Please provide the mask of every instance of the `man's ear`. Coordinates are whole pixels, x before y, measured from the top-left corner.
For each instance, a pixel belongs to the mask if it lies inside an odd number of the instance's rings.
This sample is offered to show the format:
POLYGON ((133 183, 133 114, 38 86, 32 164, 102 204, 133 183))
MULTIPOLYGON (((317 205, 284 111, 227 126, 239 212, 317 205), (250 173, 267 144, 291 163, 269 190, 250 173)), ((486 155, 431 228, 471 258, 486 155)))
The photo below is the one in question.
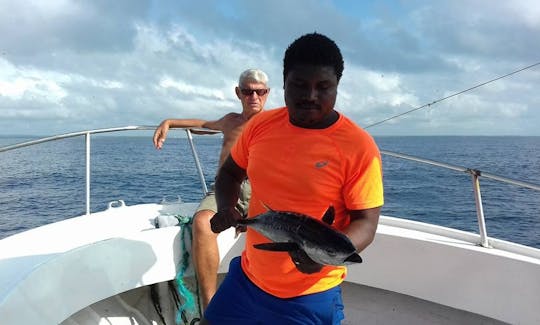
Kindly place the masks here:
POLYGON ((235 88, 235 92, 239 100, 240 99, 241 101, 242 97, 241 99, 240 89, 237 85, 235 88))

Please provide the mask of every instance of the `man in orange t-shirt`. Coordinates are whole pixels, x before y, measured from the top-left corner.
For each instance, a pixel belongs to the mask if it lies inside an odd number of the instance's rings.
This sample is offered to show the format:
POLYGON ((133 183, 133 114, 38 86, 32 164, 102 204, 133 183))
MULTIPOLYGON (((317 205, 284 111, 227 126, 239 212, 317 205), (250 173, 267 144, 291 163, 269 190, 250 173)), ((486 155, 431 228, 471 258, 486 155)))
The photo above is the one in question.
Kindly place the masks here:
MULTIPOLYGON (((337 95, 337 88, 343 69, 343 60, 339 49, 335 43, 324 35, 314 33, 305 35, 294 41, 285 52, 284 65, 284 86, 286 107, 260 113, 249 121, 221 168, 216 181, 218 212, 211 220, 212 231, 219 232, 236 225, 241 216, 234 208, 241 182, 248 176, 252 187, 252 194, 248 217, 255 217, 270 208, 279 211, 292 211, 321 219, 329 206, 335 207, 335 220, 332 226, 347 236, 359 253, 373 241, 383 200, 382 170, 379 150, 371 136, 334 108, 337 95)), ((228 274, 205 312, 204 321, 213 324, 254 324, 255 319, 261 324, 339 324, 344 317, 340 285, 346 275, 346 267, 326 265, 316 272, 304 273, 298 269, 287 252, 266 251, 254 248, 253 244, 266 243, 270 240, 255 230, 247 228, 245 249, 240 258, 232 259, 228 274)))

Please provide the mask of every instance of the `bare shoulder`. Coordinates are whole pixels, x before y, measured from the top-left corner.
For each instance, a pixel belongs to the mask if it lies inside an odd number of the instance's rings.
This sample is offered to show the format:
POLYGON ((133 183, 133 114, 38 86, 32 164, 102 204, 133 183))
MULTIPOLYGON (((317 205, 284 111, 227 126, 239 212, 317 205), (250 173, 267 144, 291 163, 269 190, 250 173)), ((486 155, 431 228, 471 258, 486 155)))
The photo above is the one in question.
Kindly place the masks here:
POLYGON ((235 121, 242 117, 242 115, 238 113, 232 112, 226 114, 217 120, 212 122, 214 123, 218 123, 222 124, 224 123, 228 123, 232 121, 235 121))
POLYGON ((224 131, 230 128, 231 124, 235 124, 237 120, 241 117, 241 114, 240 114, 232 112, 226 114, 220 118, 216 120, 212 121, 206 121, 206 122, 203 126, 207 128, 213 129, 215 130, 224 131))
POLYGON ((242 114, 234 112, 230 112, 223 116, 222 119, 226 120, 237 119, 242 117, 242 114))
POLYGON ((243 114, 231 112, 223 116, 222 120, 224 127, 229 129, 231 128, 235 128, 245 123, 245 120, 242 115, 243 114))
POLYGON ((229 113, 223 118, 222 131, 224 134, 225 138, 229 138, 234 141, 244 126, 247 121, 240 113, 229 113))

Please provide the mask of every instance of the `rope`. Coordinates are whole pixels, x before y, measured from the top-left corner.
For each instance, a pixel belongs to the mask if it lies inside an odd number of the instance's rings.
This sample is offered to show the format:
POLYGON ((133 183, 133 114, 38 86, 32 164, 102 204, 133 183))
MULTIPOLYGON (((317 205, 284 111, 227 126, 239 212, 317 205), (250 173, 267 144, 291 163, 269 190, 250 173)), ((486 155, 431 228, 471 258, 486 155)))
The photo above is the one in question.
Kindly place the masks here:
MULTIPOLYGON (((179 215, 175 216, 178 220, 181 227, 181 240, 182 262, 175 279, 177 286, 178 293, 184 298, 184 303, 179 306, 176 317, 176 323, 179 324, 183 323, 187 325, 188 321, 186 313, 197 316, 197 311, 200 315, 200 308, 196 311, 196 306, 195 299, 193 294, 186 285, 184 281, 184 275, 190 264, 190 252, 187 248, 186 241, 186 231, 189 236, 189 242, 191 243, 193 238, 192 233, 191 218, 184 216, 179 215)), ((191 323, 199 319, 194 317, 191 323)), ((198 291, 198 284, 197 287, 197 296, 199 296, 198 291)))

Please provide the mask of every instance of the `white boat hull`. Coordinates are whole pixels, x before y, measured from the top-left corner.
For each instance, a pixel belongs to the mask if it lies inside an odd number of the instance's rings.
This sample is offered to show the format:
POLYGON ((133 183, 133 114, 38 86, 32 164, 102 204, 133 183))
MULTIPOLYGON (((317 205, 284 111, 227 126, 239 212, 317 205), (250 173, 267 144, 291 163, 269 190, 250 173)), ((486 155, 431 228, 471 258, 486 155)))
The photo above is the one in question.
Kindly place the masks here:
MULTIPOLYGON (((102 321, 108 324, 143 324, 162 323, 148 297, 149 285, 161 283, 161 291, 166 290, 163 283, 173 279, 179 270, 183 240, 182 227, 154 228, 153 219, 164 211, 158 203, 134 206, 123 206, 41 227, 0 240, 0 319, 6 324, 98 324, 102 321)), ((502 322, 514 324, 540 324, 540 250, 500 241, 492 241, 496 248, 485 248, 475 245, 476 235, 440 227, 382 216, 375 242, 361 254, 365 263, 351 266, 343 288, 347 318, 344 324, 456 324, 471 323, 498 324, 502 322)), ((242 236, 234 240, 234 230, 230 229, 218 237, 222 262, 219 272, 226 273, 230 259, 240 254, 244 244, 242 236)), ((197 204, 187 203, 178 206, 178 211, 185 215, 191 215, 197 204)), ((164 305, 165 314, 168 319, 174 318, 174 310, 164 305)), ((187 269, 186 276, 193 275, 192 269, 187 269)))

